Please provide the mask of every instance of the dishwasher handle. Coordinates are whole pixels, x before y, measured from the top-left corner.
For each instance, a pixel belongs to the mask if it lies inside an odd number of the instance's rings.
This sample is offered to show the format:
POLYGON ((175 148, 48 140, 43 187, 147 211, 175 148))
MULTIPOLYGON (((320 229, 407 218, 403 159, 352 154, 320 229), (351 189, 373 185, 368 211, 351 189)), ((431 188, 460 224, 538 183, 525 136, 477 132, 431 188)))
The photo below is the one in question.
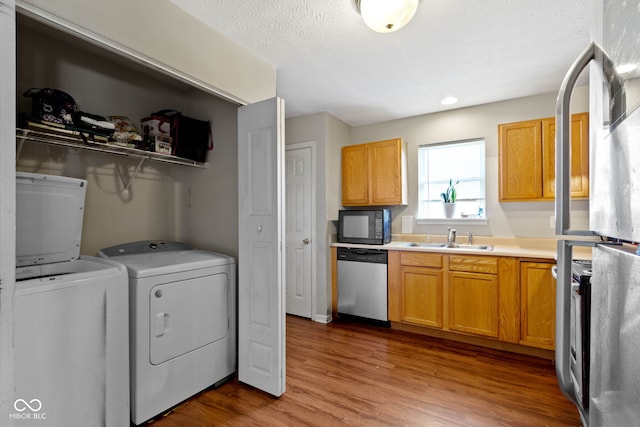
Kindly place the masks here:
POLYGON ((388 254, 386 250, 362 248, 345 248, 339 247, 337 253, 337 260, 342 261, 363 262, 372 263, 387 264, 388 258, 388 254))

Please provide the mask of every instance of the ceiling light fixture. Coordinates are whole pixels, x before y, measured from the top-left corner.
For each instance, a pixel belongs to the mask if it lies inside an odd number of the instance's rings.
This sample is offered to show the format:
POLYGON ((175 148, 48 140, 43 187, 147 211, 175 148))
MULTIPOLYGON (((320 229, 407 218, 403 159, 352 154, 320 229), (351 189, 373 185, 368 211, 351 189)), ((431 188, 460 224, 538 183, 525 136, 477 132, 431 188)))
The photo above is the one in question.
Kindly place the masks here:
POLYGON ((399 30, 407 24, 412 18, 417 10, 418 0, 355 0, 358 9, 366 25, 374 31, 382 33, 387 33, 399 30))
POLYGON ((447 97, 441 100, 441 104, 444 105, 452 105, 458 102, 458 99, 450 96, 451 97, 447 97))

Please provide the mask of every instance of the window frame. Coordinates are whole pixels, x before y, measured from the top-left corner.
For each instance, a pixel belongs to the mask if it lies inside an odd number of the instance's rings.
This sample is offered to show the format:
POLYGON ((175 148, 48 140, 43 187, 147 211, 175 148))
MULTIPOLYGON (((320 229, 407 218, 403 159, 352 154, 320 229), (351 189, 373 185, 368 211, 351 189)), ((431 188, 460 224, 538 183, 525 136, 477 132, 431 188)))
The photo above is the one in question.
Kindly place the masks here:
POLYGON ((429 144, 422 144, 418 146, 418 160, 417 187, 417 201, 418 205, 416 222, 419 224, 454 224, 459 223, 474 225, 485 225, 488 223, 487 206, 487 195, 486 182, 487 178, 486 149, 486 138, 481 137, 461 140, 455 140, 429 144), (482 180, 483 184, 483 212, 484 216, 480 217, 474 216, 449 218, 443 217, 423 217, 421 210, 422 200, 420 197, 420 189, 422 185, 421 177, 423 173, 421 149, 437 147, 447 145, 464 144, 474 142, 481 142, 483 146, 483 159, 484 163, 483 170, 484 175, 482 180))

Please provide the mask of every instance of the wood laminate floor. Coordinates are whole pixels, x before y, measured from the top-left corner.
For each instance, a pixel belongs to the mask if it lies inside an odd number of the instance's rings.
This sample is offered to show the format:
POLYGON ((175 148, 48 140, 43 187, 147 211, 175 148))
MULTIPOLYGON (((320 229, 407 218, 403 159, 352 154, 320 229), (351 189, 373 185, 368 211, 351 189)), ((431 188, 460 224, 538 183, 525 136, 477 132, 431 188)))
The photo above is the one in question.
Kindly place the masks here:
POLYGON ((233 380, 216 389, 207 390, 180 405, 165 416, 152 421, 148 427, 243 426, 475 426, 581 426, 577 410, 562 395, 558 388, 552 361, 481 348, 464 344, 376 327, 351 323, 334 322, 327 325, 296 317, 287 316, 287 392, 278 399, 233 380))

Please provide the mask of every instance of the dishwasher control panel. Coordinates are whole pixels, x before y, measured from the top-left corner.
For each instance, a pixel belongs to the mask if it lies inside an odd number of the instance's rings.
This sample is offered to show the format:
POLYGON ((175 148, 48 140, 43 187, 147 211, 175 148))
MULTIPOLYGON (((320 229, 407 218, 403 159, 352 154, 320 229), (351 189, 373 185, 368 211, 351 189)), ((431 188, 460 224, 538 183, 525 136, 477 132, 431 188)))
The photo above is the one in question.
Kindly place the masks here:
POLYGON ((387 251, 385 250, 361 248, 347 248, 339 247, 337 250, 337 261, 350 261, 374 263, 379 263, 386 264, 388 259, 387 251))

